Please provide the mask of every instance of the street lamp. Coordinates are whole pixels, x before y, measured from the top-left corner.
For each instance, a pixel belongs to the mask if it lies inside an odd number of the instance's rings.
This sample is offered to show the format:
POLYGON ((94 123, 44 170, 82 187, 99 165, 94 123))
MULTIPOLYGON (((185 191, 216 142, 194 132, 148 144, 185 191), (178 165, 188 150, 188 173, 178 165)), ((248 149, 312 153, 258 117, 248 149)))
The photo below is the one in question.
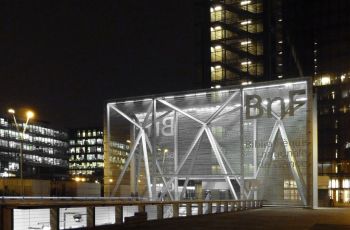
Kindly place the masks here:
POLYGON ((26 122, 22 128, 22 131, 20 131, 20 128, 17 122, 15 115, 15 110, 11 108, 9 110, 8 108, 8 113, 12 115, 15 125, 17 131, 20 135, 20 175, 21 189, 21 193, 22 197, 24 195, 23 176, 23 144, 25 132, 30 119, 31 119, 34 117, 34 113, 31 111, 27 111, 26 114, 26 122))

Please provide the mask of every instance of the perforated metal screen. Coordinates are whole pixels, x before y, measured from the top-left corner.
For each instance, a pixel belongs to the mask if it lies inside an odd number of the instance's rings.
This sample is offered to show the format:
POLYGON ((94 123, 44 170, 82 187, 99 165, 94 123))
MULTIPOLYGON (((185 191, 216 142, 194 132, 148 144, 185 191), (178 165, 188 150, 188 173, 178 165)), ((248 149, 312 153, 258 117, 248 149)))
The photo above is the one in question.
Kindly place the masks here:
MULTIPOLYGON (((294 204, 307 205, 309 201, 310 149, 309 125, 311 104, 309 100, 312 97, 307 79, 287 81, 279 81, 268 84, 260 84, 186 93, 173 95, 164 95, 115 101, 107 104, 107 135, 106 140, 108 153, 108 143, 120 141, 127 135, 131 142, 130 154, 123 164, 130 167, 130 193, 147 194, 150 199, 184 199, 190 188, 197 198, 208 198, 215 194, 224 194, 223 198, 244 199, 265 199, 267 203, 280 204, 294 204)), ((116 175, 114 190, 110 191, 112 195, 119 190, 123 177, 127 173, 121 168, 116 175)))

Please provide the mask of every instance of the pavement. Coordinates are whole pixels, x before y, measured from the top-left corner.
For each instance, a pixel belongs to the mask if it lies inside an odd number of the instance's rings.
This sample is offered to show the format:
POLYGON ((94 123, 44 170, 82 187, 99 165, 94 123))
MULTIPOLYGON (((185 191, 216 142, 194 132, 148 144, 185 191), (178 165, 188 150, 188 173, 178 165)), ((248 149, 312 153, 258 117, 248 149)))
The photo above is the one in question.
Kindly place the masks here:
POLYGON ((182 217, 169 219, 149 221, 141 224, 125 224, 117 226, 107 226, 94 228, 100 230, 132 230, 137 229, 148 230, 169 230, 176 229, 185 230, 189 229, 194 230, 209 229, 214 230, 218 229, 222 230, 229 229, 243 229, 247 230, 254 229, 281 229, 285 230, 292 229, 300 229, 321 230, 330 229, 334 230, 343 229, 350 229, 350 208, 326 208, 314 209, 275 207, 265 207, 263 208, 231 213, 225 213, 186 217, 182 217))

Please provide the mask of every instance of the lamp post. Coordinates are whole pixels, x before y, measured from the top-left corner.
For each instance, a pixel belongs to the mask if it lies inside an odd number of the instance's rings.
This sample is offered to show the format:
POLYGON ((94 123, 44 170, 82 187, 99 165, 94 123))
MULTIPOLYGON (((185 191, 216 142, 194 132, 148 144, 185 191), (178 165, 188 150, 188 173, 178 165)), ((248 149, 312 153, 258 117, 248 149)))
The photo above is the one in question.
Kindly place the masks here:
POLYGON ((22 126, 22 131, 20 131, 20 128, 17 122, 17 120, 15 116, 15 110, 13 109, 8 109, 8 113, 12 115, 15 125, 17 131, 20 135, 20 174, 21 192, 21 196, 25 195, 24 194, 23 177, 23 144, 25 132, 30 119, 34 117, 34 113, 31 111, 27 111, 26 114, 26 121, 23 127, 22 126))

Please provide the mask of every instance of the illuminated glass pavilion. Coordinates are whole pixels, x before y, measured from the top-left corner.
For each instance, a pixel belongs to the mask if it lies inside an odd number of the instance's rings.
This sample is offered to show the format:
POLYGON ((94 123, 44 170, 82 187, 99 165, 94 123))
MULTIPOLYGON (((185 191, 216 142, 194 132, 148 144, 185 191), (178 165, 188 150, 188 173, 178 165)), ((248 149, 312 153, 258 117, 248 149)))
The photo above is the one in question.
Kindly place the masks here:
POLYGON ((208 199, 218 191, 225 194, 224 198, 241 199, 263 199, 272 204, 311 205, 312 199, 313 170, 312 137, 312 112, 312 88, 308 79, 300 78, 293 81, 279 81, 243 86, 235 86, 218 89, 204 90, 124 99, 108 102, 106 110, 106 157, 108 157, 109 143, 113 143, 127 132, 131 142, 130 151, 124 165, 115 175, 115 184, 109 192, 111 196, 117 194, 126 172, 130 169, 130 192, 145 196, 152 200, 162 199, 183 200, 188 189, 194 189, 195 198, 208 199), (195 186, 189 186, 190 181, 194 182, 195 186))

